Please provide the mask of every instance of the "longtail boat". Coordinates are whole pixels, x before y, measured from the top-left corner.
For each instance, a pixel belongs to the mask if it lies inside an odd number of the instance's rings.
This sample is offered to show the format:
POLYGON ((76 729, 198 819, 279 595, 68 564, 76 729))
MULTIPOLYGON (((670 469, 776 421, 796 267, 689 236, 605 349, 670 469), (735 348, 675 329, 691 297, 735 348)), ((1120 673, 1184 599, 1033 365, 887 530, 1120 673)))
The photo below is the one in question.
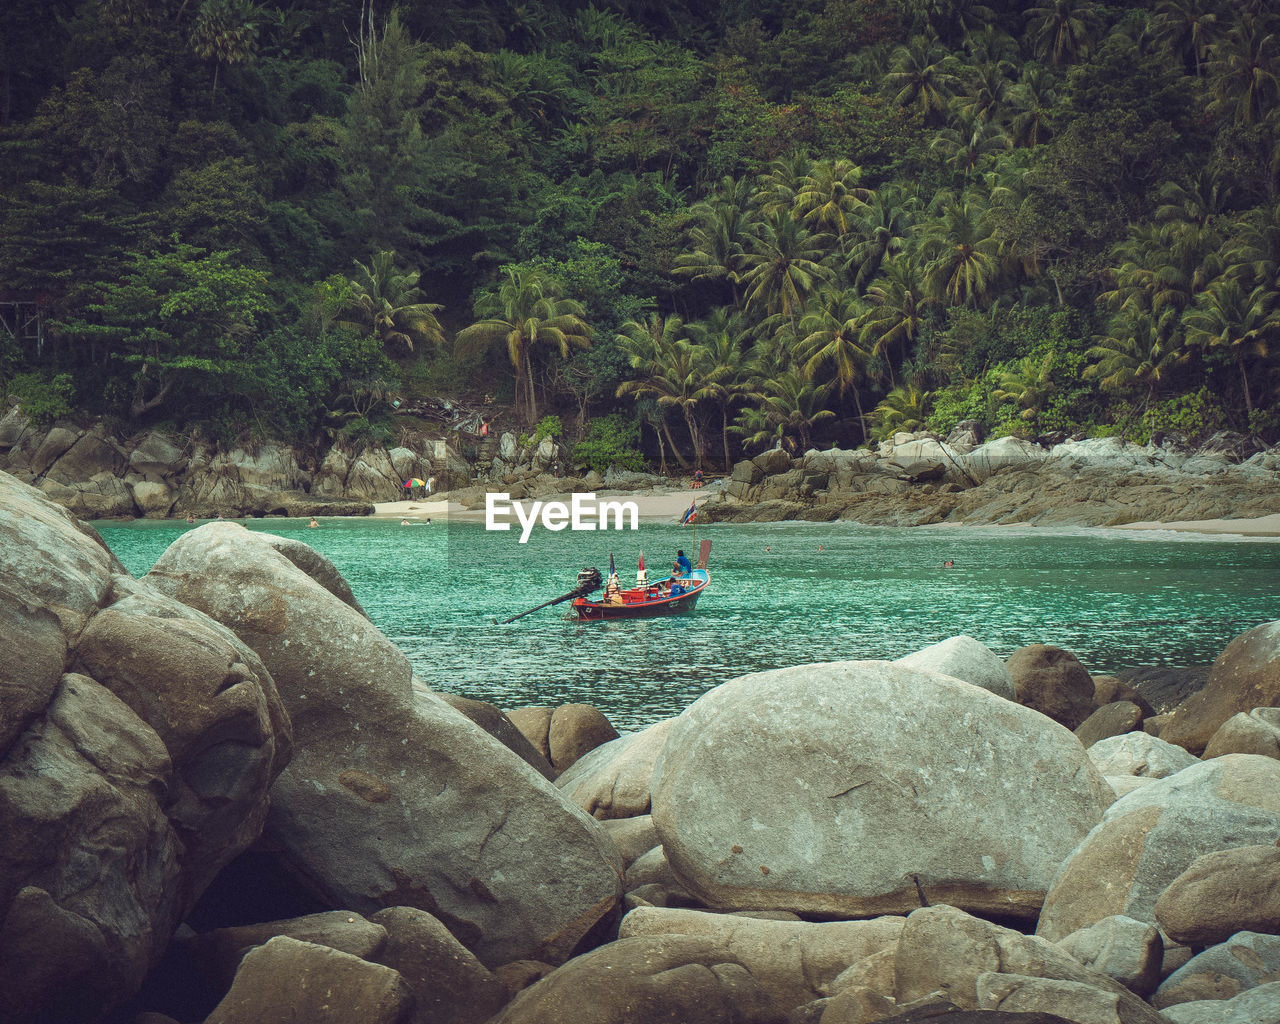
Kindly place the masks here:
POLYGON ((699 598, 709 585, 710 577, 706 567, 711 544, 711 540, 703 540, 697 565, 688 575, 672 576, 649 582, 641 553, 636 586, 624 589, 617 586, 616 572, 612 571, 612 555, 609 583, 602 598, 597 600, 586 597, 575 598, 572 606, 580 620, 591 621, 656 617, 693 611, 699 598))

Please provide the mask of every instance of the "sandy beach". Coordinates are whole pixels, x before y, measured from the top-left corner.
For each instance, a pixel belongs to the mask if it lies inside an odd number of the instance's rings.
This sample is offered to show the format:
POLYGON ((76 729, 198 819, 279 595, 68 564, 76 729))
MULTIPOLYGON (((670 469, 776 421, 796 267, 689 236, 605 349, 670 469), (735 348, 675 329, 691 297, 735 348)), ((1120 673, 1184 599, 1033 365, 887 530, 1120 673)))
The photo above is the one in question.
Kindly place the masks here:
POLYGON ((1176 532, 1190 532, 1210 534, 1226 534, 1250 537, 1280 537, 1280 513, 1251 519, 1216 519, 1176 522, 1160 522, 1152 521, 1131 523, 1112 528, 1126 530, 1162 530, 1176 532))

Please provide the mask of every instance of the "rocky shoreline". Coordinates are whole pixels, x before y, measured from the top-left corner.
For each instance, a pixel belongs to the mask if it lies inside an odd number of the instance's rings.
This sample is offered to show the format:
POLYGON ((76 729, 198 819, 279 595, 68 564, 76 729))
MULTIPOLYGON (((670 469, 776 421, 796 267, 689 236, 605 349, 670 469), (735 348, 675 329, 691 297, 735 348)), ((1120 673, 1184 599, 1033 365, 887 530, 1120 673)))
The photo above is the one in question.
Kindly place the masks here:
POLYGON ((427 688, 363 611, 335 567, 306 544, 221 521, 184 532, 141 580, 130 576, 91 529, 32 487, 0 471, 0 814, 0 1020, 10 1024, 271 1024, 290 1020, 488 1024, 856 1024, 947 1020, 962 1024, 1280 1024, 1280 662, 1280 621, 1259 625, 1232 641, 1209 669, 1093 677, 1069 651, 1038 644, 1001 659, 973 637, 955 637, 900 659, 804 665, 725 680, 676 717, 623 737, 589 706, 504 709, 427 688))
MULTIPOLYGON (((872 449, 811 451, 795 458, 777 449, 738 463, 724 480, 713 480, 698 496, 704 522, 846 521, 883 526, 1027 524, 1046 526, 1119 526, 1133 523, 1255 518, 1280 514, 1280 448, 1268 449, 1241 435, 1218 434, 1197 445, 1170 436, 1143 447, 1114 438, 1080 439, 1045 438, 1043 444, 1006 437, 983 443, 972 424, 962 424, 946 438, 902 433, 872 449)), ((39 430, 15 407, 0 420, 0 467, 83 519, 371 515, 377 505, 406 498, 405 480, 433 480, 433 495, 459 509, 482 508, 486 492, 503 491, 515 499, 543 499, 574 492, 599 491, 645 493, 687 487, 689 481, 618 471, 560 475, 568 454, 549 438, 521 449, 512 433, 491 439, 469 463, 442 438, 417 438, 408 446, 349 450, 339 445, 319 454, 273 444, 228 449, 153 432, 121 441, 99 424, 85 428, 64 422, 39 430)))

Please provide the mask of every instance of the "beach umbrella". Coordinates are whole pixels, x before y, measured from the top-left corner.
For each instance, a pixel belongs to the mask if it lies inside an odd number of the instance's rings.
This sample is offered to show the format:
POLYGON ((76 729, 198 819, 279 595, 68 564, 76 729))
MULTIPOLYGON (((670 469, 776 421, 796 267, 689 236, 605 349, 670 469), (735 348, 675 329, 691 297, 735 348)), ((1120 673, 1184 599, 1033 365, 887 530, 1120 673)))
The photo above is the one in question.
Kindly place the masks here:
POLYGON ((420 478, 415 477, 405 481, 404 486, 406 488, 425 486, 425 481, 420 478))

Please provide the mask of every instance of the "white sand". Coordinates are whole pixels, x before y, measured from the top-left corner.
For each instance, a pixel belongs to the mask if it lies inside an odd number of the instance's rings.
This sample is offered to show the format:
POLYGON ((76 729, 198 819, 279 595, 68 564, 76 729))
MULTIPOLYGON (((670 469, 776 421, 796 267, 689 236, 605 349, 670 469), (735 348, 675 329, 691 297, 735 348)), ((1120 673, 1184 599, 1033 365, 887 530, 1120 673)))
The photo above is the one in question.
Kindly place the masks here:
MULTIPOLYGON (((710 496, 710 488, 700 492, 686 489, 663 492, 628 492, 602 491, 596 493, 596 498, 635 502, 640 519, 674 521, 681 516, 695 497, 710 496)), ((403 501, 376 503, 374 516, 380 518, 398 518, 410 521, 432 519, 471 521, 484 520, 484 508, 466 509, 456 502, 441 499, 421 501, 403 501)), ((569 502, 571 495, 561 494, 535 500, 569 502)), ((532 506, 532 499, 519 502, 528 512, 532 506)))
POLYGON ((1229 534, 1250 537, 1271 537, 1280 536, 1280 513, 1251 519, 1220 519, 1174 522, 1161 522, 1153 521, 1132 523, 1114 527, 1114 529, 1145 530, 1163 530, 1177 532, 1193 532, 1209 534, 1229 534))

